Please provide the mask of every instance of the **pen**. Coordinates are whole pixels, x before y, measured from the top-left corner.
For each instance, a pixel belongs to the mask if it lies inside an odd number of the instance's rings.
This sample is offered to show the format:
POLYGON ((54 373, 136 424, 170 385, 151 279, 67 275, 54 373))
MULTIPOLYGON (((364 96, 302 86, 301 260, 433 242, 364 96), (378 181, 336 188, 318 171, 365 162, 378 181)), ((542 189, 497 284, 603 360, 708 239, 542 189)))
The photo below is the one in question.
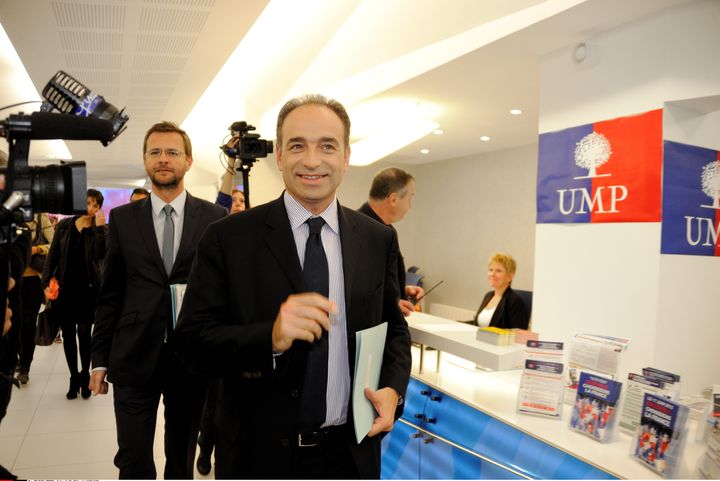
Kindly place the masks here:
POLYGON ((408 299, 413 305, 415 305, 423 298, 437 287, 445 281, 441 280, 435 285, 427 291, 422 295, 416 299, 412 298, 412 297, 408 299))

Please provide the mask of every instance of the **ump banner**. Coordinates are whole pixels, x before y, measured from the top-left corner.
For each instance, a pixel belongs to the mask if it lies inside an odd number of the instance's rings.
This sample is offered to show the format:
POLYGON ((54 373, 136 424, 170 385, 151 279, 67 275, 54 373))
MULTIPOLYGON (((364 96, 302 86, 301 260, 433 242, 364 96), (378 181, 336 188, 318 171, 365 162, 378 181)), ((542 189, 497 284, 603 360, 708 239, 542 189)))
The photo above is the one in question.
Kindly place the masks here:
POLYGON ((662 110, 658 109, 641 114, 604 121, 540 135, 539 142, 537 200, 537 223, 544 223, 660 222, 661 218, 662 119, 662 110))
POLYGON ((669 141, 664 142, 664 174, 661 254, 680 254, 710 256, 720 256, 720 151, 669 141))

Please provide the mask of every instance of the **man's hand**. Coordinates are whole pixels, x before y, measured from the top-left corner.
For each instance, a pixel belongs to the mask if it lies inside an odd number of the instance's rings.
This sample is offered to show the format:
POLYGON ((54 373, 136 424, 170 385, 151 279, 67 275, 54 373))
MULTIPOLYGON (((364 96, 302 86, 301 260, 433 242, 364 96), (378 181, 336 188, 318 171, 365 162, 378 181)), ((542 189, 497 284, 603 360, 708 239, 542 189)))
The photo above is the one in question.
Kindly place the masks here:
POLYGON ((108 384, 105 380, 106 376, 106 370, 96 370, 91 373, 89 384, 89 388, 92 392, 93 396, 95 396, 99 394, 104 395, 108 393, 108 384))
POLYGON ((424 291, 422 287, 411 285, 407 285, 405 288, 405 295, 411 300, 400 299, 399 306, 404 316, 407 317, 415 311, 415 303, 417 299, 424 295, 424 291))
POLYGON ((394 416, 399 398, 399 394, 392 388, 388 387, 379 389, 374 391, 366 387, 364 391, 365 395, 372 403, 378 415, 375 420, 369 432, 367 433, 368 437, 372 437, 382 432, 388 432, 392 430, 394 425, 394 416))
POLYGON ((102 226, 106 224, 106 221, 104 213, 100 208, 96 213, 95 216, 96 226, 102 226))
POLYGON ((316 293, 303 293, 289 296, 281 306, 272 329, 272 346, 274 352, 285 352, 290 348, 294 340, 300 340, 312 342, 320 338, 323 334, 323 330, 328 331, 330 327, 329 314, 337 314, 338 308, 336 304, 327 298, 316 293))

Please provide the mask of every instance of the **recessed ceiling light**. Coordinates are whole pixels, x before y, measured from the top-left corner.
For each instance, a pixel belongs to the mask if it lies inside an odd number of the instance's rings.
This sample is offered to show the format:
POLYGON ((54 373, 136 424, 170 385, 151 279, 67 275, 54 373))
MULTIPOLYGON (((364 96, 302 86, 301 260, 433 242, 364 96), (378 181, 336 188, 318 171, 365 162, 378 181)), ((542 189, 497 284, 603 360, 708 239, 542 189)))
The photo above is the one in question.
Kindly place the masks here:
POLYGON ((486 135, 484 135, 480 137, 480 140, 486 142, 490 140, 492 138, 486 135))
POLYGON ((520 115, 524 112, 520 109, 511 109, 509 112, 513 115, 520 115))
POLYGON ((421 154, 429 154, 430 150, 428 149, 422 149, 420 150, 421 154))
POLYGON ((437 135, 441 135, 445 132, 441 129, 437 129, 432 132, 437 135))

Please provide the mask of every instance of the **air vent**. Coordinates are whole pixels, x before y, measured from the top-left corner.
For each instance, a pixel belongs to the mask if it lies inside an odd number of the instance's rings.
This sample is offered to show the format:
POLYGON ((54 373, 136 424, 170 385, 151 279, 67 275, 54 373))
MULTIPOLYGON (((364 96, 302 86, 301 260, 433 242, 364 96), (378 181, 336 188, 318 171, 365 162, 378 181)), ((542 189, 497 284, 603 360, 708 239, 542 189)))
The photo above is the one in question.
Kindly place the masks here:
POLYGON ((186 33, 200 33, 209 14, 207 11, 152 8, 144 8, 141 14, 139 31, 186 33))
POLYGON ((166 35, 142 34, 138 36, 136 50, 137 53, 145 53, 150 54, 154 53, 161 54, 188 55, 191 53, 197 39, 197 36, 177 35, 166 35))
POLYGON ((65 3, 53 2, 52 6, 57 25, 61 28, 78 29, 111 30, 123 30, 125 22, 125 7, 116 5, 100 4, 72 3, 65 3))
POLYGON ((172 71, 179 72, 183 70, 187 62, 187 57, 146 55, 135 55, 133 63, 133 70, 172 71))
POLYGON ((72 52, 86 52, 90 51, 97 52, 122 52, 123 46, 123 34, 119 33, 103 32, 77 31, 59 31, 61 45, 64 50, 72 52))

